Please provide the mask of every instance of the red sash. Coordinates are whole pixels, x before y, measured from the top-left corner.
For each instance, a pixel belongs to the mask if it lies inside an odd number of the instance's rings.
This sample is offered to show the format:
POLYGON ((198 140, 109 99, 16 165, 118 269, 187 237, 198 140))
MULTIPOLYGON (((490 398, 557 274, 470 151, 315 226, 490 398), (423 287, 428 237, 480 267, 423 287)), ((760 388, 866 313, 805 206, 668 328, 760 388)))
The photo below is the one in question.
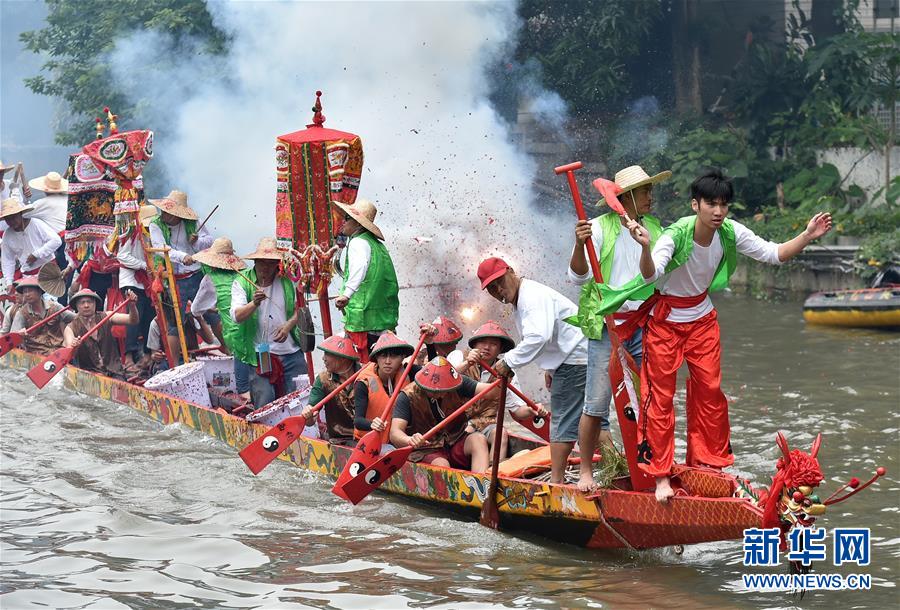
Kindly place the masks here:
POLYGON ((627 320, 616 327, 616 331, 621 341, 627 341, 638 328, 643 328, 649 319, 651 311, 656 306, 654 317, 663 321, 667 319, 673 308, 687 308, 694 307, 702 303, 708 295, 708 290, 698 295, 682 297, 662 294, 657 290, 635 311, 623 314, 614 314, 614 318, 627 320))

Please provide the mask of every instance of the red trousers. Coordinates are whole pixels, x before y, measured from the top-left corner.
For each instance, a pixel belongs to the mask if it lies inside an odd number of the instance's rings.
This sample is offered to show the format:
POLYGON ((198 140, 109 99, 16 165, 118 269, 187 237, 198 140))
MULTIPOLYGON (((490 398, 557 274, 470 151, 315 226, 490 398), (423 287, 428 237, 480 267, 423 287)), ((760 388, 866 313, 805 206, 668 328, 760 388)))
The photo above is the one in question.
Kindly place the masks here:
POLYGON ((655 477, 670 475, 674 461, 674 442, 675 420, 673 398, 676 387, 677 372, 683 361, 687 361, 690 376, 687 381, 686 417, 687 423, 687 448, 686 463, 691 466, 704 465, 723 467, 733 464, 734 460, 731 448, 727 400, 721 390, 720 337, 717 312, 714 310, 700 319, 686 323, 672 323, 651 317, 644 329, 641 376, 642 410, 639 427, 639 466, 648 474, 655 477))
POLYGON ((369 337, 367 332, 357 332, 345 331, 347 338, 356 346, 360 356, 360 364, 365 364, 369 362, 369 337))

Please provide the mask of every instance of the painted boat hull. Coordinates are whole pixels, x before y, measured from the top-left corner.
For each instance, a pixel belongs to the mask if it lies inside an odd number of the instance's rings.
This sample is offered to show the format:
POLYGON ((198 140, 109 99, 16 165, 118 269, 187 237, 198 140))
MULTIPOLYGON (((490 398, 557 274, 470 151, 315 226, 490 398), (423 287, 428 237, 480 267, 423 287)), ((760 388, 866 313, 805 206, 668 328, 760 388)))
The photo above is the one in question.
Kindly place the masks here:
POLYGON ((900 327, 900 287, 884 287, 869 289, 832 291, 815 293, 806 299, 803 308, 803 316, 807 323, 845 327, 871 327, 875 328, 900 327))
MULTIPOLYGON (((625 489, 604 489, 589 498, 570 486, 552 485, 525 479, 500 478, 498 492, 502 497, 498 500, 502 529, 527 531, 555 541, 593 548, 628 548, 642 549, 742 538, 744 528, 760 527, 762 511, 748 499, 732 497, 733 481, 728 475, 708 474, 687 469, 680 477, 681 484, 692 493, 719 497, 686 496, 673 498, 667 507, 659 505, 651 493, 629 491, 625 489)), ((267 431, 267 426, 249 423, 243 419, 130 384, 68 366, 61 374, 66 387, 81 393, 126 405, 165 425, 181 423, 237 448, 243 448, 267 431)), ((489 477, 471 472, 407 463, 401 470, 382 485, 381 490, 449 508, 477 518, 489 484, 489 477)), ((350 448, 331 445, 325 441, 300 438, 278 458, 304 468, 336 479, 350 456, 350 448)), ((39 362, 34 355, 15 348, 0 361, 10 368, 27 369, 39 362)), ((624 487, 629 484, 626 478, 619 481, 624 487)))

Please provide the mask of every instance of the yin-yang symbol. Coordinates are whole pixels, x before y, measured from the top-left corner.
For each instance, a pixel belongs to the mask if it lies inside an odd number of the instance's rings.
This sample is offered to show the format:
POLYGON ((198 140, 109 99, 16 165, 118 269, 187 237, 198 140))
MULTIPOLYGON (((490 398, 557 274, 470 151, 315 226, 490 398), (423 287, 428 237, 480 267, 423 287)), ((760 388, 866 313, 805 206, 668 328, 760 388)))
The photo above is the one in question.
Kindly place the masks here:
POLYGON ((56 363, 52 362, 53 361, 48 361, 44 363, 43 368, 46 372, 51 373, 55 371, 56 371, 57 367, 56 363))
POLYGON ((376 470, 371 470, 366 474, 365 479, 367 484, 373 485, 377 483, 380 479, 380 473, 376 470))
POLYGON ((264 449, 269 452, 274 452, 278 450, 280 445, 278 439, 273 436, 268 436, 263 439, 262 445, 264 449))
POLYGON ((350 466, 349 470, 350 476, 354 477, 358 476, 364 469, 364 465, 360 462, 353 462, 350 466))

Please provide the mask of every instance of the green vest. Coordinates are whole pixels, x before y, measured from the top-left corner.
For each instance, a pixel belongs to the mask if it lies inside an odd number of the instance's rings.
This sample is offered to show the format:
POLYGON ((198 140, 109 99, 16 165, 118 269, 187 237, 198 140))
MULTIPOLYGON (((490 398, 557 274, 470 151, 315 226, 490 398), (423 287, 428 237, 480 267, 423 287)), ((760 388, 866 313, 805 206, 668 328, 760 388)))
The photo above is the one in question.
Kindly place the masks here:
MULTIPOLYGON (((671 238, 675 245, 673 255, 665 270, 666 274, 670 273, 687 262, 693 250, 696 215, 692 215, 680 219, 665 229, 663 233, 671 238)), ((708 289, 709 292, 720 291, 727 287, 736 266, 737 255, 734 225, 730 219, 725 219, 722 225, 717 232, 723 248, 723 256, 708 289)), ((633 299, 633 294, 642 294, 649 287, 655 287, 655 283, 647 284, 639 273, 634 279, 618 289, 601 286, 600 290, 602 298, 601 314, 614 312, 627 300, 633 299)))
MULTIPOLYGON (((603 316, 599 313, 601 309, 601 297, 600 286, 606 284, 611 276, 616 241, 623 227, 619 215, 613 211, 600 216, 597 220, 601 230, 602 242, 599 262, 604 283, 600 285, 593 281, 584 284, 580 294, 578 315, 567 318, 565 321, 581 328, 584 335, 590 339, 600 339, 604 323, 603 316)), ((649 231, 651 238, 651 247, 663 230, 657 218, 647 215, 642 218, 644 227, 649 231)), ((652 286, 643 293, 634 294, 634 300, 644 300, 652 294, 652 286)))
MULTIPOLYGON (((158 215, 151 223, 158 227, 161 231, 165 242, 167 245, 171 245, 171 227, 164 222, 161 215, 158 215)), ((197 221, 184 219, 181 221, 184 225, 186 234, 189 236, 196 232, 197 221)), ((161 265, 165 268, 164 257, 154 253, 153 260, 154 267, 161 265)))
POLYGON ((201 264, 201 268, 204 274, 209 277, 215 287, 217 298, 216 302, 217 310, 221 318, 223 337, 226 347, 233 351, 235 342, 240 336, 240 327, 230 316, 231 298, 231 291, 234 280, 239 276, 236 272, 211 267, 205 264, 201 264))
MULTIPOLYGON (((255 347, 256 335, 258 328, 258 308, 250 317, 237 325, 233 346, 229 346, 236 357, 241 361, 251 366, 257 366, 257 357, 255 347)), ((285 299, 285 309, 287 318, 290 319, 295 314, 295 297, 294 286, 288 278, 279 275, 275 280, 281 282, 285 299)), ((257 278, 255 269, 251 269, 242 276, 238 275, 236 279, 244 290, 248 303, 252 300, 255 289, 246 279, 256 284, 257 278)), ((297 345, 301 346, 301 340, 299 328, 295 326, 291 331, 291 335, 297 345)))
MULTIPOLYGON (((371 257, 365 277, 357 290, 350 298, 343 312, 345 330, 352 332, 391 330, 396 328, 399 316, 399 288, 393 263, 384 244, 367 230, 350 237, 347 247, 352 239, 362 239, 370 243, 371 257)), ((343 271, 342 293, 349 276, 349 260, 343 271)))

